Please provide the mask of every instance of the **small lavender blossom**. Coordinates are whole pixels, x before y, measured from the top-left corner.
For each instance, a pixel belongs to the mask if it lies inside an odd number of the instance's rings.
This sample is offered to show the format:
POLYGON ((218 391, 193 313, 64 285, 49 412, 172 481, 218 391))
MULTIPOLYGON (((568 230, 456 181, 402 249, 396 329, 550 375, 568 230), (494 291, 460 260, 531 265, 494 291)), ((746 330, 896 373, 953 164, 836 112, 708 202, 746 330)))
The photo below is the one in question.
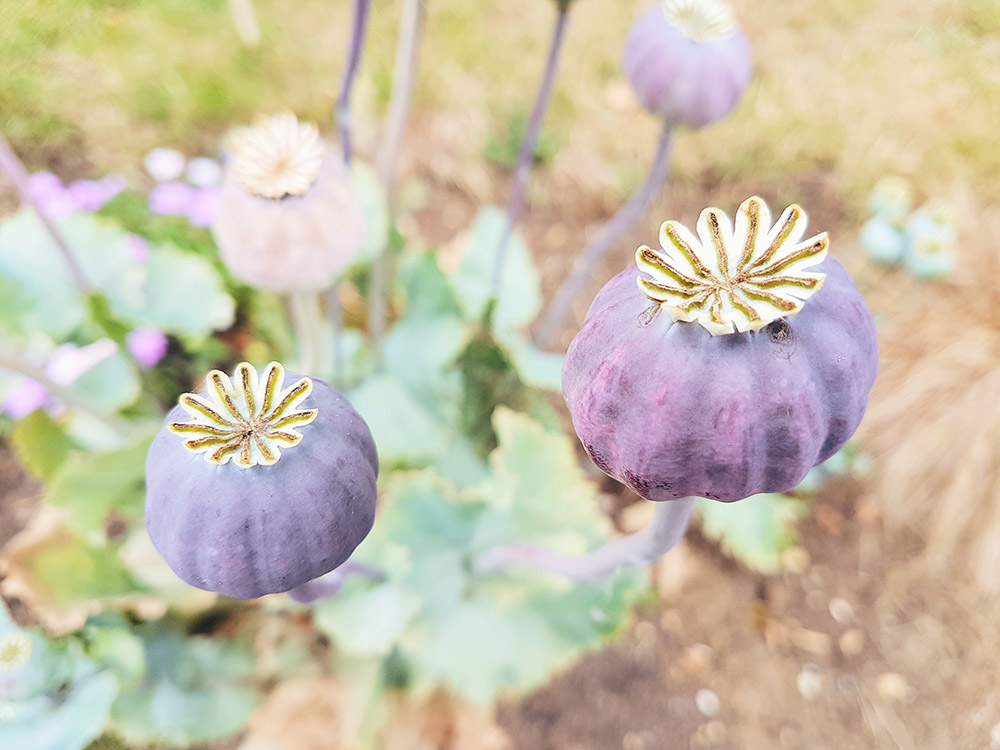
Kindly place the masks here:
POLYGON ((221 182, 223 173, 221 165, 214 159, 206 157, 198 157, 189 162, 185 171, 185 177, 188 182, 195 186, 204 188, 219 185, 221 182))
POLYGON ((146 326, 137 328, 126 335, 127 348, 141 369, 149 369, 155 366, 166 354, 169 344, 167 337, 158 329, 146 326))
POLYGON ((54 382, 60 385, 69 386, 80 377, 99 363, 117 352, 117 345, 111 339, 102 339, 89 345, 81 347, 71 343, 60 345, 55 351, 45 367, 46 374, 54 382))
POLYGON ((174 149, 160 147, 150 151, 144 158, 144 165, 147 172, 158 182, 165 182, 175 180, 183 174, 186 160, 182 153, 174 149))
POLYGON ((60 219, 70 214, 77 209, 75 200, 56 175, 45 171, 33 173, 29 176, 28 189, 31 197, 46 216, 53 219, 60 219))
POLYGON ((45 405, 49 395, 48 391, 43 385, 32 379, 25 377, 19 379, 7 392, 2 403, 0 403, 0 413, 4 413, 15 420, 21 419, 45 405))
POLYGON ((129 248, 130 256, 138 263, 143 264, 148 261, 149 253, 149 245, 146 239, 138 235, 130 235, 129 240, 129 248))
POLYGON ((121 192, 126 186, 125 177, 119 174, 110 174, 99 180, 78 180, 72 183, 67 187, 67 191, 78 209, 85 211, 92 212, 99 210, 102 206, 121 192))
MULTIPOLYGON (((46 376, 54 383, 64 386, 70 386, 80 377, 102 361, 116 353, 119 347, 110 339, 102 339, 89 345, 81 347, 71 343, 60 345, 50 354, 44 368, 46 376)), ((37 409, 47 405, 50 395, 48 390, 35 380, 26 377, 19 380, 8 391, 0 407, 0 411, 7 414, 16 420, 24 417, 37 409)))
POLYGON ((221 187, 205 187, 195 191, 194 197, 187 212, 188 218, 192 225, 198 227, 207 227, 213 224, 218 213, 221 200, 221 187))
POLYGON ((183 182, 174 181, 172 182, 164 182, 153 188, 148 197, 148 204, 151 211, 156 214, 174 216, 186 215, 190 209, 195 198, 196 189, 183 182))

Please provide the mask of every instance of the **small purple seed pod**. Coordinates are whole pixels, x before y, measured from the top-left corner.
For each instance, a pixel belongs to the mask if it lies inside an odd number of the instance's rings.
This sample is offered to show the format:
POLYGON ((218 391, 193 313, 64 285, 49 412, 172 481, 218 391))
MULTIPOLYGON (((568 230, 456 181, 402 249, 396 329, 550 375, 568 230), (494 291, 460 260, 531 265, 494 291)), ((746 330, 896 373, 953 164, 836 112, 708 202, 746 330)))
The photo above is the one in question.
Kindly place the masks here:
POLYGON ((218 210, 212 229, 221 257, 235 277, 259 289, 280 294, 327 289, 357 256, 364 237, 365 223, 361 203, 349 171, 340 154, 322 142, 314 125, 300 123, 292 113, 259 118, 255 125, 234 135, 218 210))
POLYGON ((183 394, 150 447, 146 463, 145 525, 155 547, 179 577, 194 586, 241 599, 288 591, 325 574, 344 563, 374 524, 378 463, 376 448, 367 424, 343 395, 318 379, 287 373, 293 384, 285 388, 285 370, 273 361, 259 377, 254 367, 242 362, 230 378, 220 371, 209 372, 205 394, 183 394))
POLYGON ((643 105, 672 124, 700 127, 722 119, 735 108, 749 82, 751 71, 749 46, 746 38, 737 26, 730 10, 722 0, 663 0, 638 19, 630 32, 625 47, 624 66, 627 76, 643 105))
POLYGON ((699 218, 697 236, 675 221, 661 226, 661 252, 643 246, 636 252, 636 265, 616 276, 598 293, 577 336, 570 345, 563 371, 563 392, 577 433, 595 465, 648 500, 659 501, 695 496, 730 502, 763 492, 783 492, 795 487, 810 469, 838 451, 859 426, 877 372, 878 348, 874 324, 867 306, 844 268, 828 255, 826 233, 802 240, 807 218, 800 206, 789 206, 772 228, 770 211, 760 198, 752 197, 741 205, 734 224, 718 209, 705 209, 699 218))

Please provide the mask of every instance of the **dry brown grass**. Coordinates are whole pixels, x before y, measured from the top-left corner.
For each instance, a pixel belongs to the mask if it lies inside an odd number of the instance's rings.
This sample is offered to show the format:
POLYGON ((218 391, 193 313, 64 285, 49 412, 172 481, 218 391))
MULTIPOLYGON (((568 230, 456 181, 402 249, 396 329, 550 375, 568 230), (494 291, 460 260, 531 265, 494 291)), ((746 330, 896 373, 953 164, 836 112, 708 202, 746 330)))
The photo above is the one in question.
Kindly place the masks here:
POLYGON ((951 571, 992 594, 1000 594, 1000 243, 1000 208, 970 216, 971 204, 965 200, 959 269, 950 283, 924 287, 915 283, 899 301, 903 312, 882 331, 882 366, 866 421, 865 443, 875 454, 876 476, 875 495, 889 522, 914 529, 925 541, 926 560, 940 572, 951 571))

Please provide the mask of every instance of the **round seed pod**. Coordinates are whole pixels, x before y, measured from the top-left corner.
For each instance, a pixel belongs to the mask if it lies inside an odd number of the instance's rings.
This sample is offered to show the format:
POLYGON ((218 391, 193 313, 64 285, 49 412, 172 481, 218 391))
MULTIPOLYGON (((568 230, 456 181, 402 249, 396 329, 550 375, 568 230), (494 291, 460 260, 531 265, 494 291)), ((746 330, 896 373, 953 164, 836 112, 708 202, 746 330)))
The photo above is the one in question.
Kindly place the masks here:
POLYGON ((721 0, 664 0, 642 15, 632 28, 627 39, 624 57, 625 72, 641 102, 649 111, 662 117, 672 124, 700 127, 722 119, 734 109, 749 82, 751 65, 748 41, 737 26, 730 10, 721 0))
POLYGON ((285 372, 279 363, 270 363, 259 378, 253 367, 243 362, 230 378, 218 370, 208 374, 205 393, 183 395, 151 445, 146 464, 145 526, 155 547, 179 577, 193 586, 243 599, 291 590, 342 565, 370 531, 375 516, 378 457, 369 428, 343 395, 318 379, 287 373, 293 384, 285 388, 285 372))
POLYGON ((563 371, 563 391, 577 433, 596 466, 653 502, 696 495, 728 502, 763 492, 783 492, 795 487, 811 468, 835 454, 859 426, 877 370, 878 350, 874 323, 865 302, 842 265, 826 256, 828 239, 824 233, 800 242, 807 218, 799 206, 790 206, 772 228, 769 209, 759 197, 743 202, 734 224, 717 208, 702 211, 697 236, 675 222, 666 222, 661 229, 662 252, 640 247, 636 264, 611 280, 598 294, 568 352, 563 371))
POLYGON ((279 293, 322 290, 330 285, 357 256, 363 240, 365 224, 361 203, 350 173, 339 154, 322 142, 315 126, 302 124, 290 113, 259 119, 255 126, 233 136, 217 215, 211 228, 223 260, 235 277, 261 290, 279 293))

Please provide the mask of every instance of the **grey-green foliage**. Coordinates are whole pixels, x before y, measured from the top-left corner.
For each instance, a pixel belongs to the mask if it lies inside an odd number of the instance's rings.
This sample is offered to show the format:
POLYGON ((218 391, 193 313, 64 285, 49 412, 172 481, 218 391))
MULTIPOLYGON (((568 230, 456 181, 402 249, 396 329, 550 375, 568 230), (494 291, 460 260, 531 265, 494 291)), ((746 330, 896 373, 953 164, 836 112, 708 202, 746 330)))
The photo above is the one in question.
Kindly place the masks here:
MULTIPOLYGON (((130 235, 115 224, 85 213, 75 213, 56 223, 88 281, 109 300, 112 313, 133 326, 150 325, 168 333, 198 340, 233 323, 234 301, 226 292, 220 275, 209 261, 165 243, 152 243, 148 259, 144 264, 133 256, 130 235)), ((25 336, 43 331, 56 341, 62 341, 89 323, 87 301, 76 291, 64 257, 37 217, 26 208, 0 222, 0 277, 3 281, 3 300, 0 304, 0 331, 25 336)))
POLYGON ((584 650, 599 647, 604 638, 621 626, 641 577, 633 571, 593 584, 576 584, 540 573, 517 569, 483 577, 471 573, 474 560, 493 545, 532 542, 568 553, 582 553, 607 541, 612 531, 597 506, 597 490, 579 468, 571 440, 561 433, 550 432, 523 414, 500 408, 493 417, 500 444, 490 457, 488 474, 475 484, 460 487, 431 469, 397 473, 388 480, 378 524, 356 553, 356 558, 384 569, 388 579, 380 583, 352 579, 337 597, 316 606, 315 622, 347 654, 381 660, 394 652, 404 658, 418 687, 444 684, 469 699, 486 703, 505 691, 530 689, 584 650))
MULTIPOLYGON (((468 382, 464 382, 458 360, 479 330, 490 299, 490 282, 497 245, 506 219, 500 210, 492 206, 480 212, 469 232, 463 260, 451 274, 442 271, 433 253, 416 253, 403 256, 397 275, 404 315, 391 327, 383 343, 384 372, 359 386, 349 394, 354 405, 370 424, 384 466, 417 468, 437 464, 449 475, 458 476, 465 474, 454 459, 455 452, 462 456, 473 454, 468 442, 472 430, 463 428, 463 414, 468 417, 468 382)), ((513 366, 509 374, 518 384, 558 391, 563 356, 540 351, 530 343, 524 329, 540 309, 539 277, 525 243, 516 232, 510 241, 501 294, 492 317, 491 342, 513 366)), ((482 412, 487 423, 493 407, 485 403, 482 412)), ((479 471, 469 462, 469 471, 479 471)))
POLYGON ((116 730, 132 743, 164 743, 184 747, 228 737, 244 727, 256 704, 256 691, 250 681, 254 661, 249 651, 238 644, 204 636, 187 636, 167 622, 145 624, 134 631, 142 642, 145 665, 144 679, 130 689, 121 693, 112 708, 112 722, 116 730))
POLYGON ((30 650, 24 665, 0 665, 0 747, 13 749, 78 750, 85 747, 100 734, 107 721, 110 707, 118 691, 118 680, 112 669, 101 666, 86 654, 83 646, 77 638, 51 641, 35 630, 18 628, 11 620, 5 605, 0 602, 0 639, 26 639, 30 650))

